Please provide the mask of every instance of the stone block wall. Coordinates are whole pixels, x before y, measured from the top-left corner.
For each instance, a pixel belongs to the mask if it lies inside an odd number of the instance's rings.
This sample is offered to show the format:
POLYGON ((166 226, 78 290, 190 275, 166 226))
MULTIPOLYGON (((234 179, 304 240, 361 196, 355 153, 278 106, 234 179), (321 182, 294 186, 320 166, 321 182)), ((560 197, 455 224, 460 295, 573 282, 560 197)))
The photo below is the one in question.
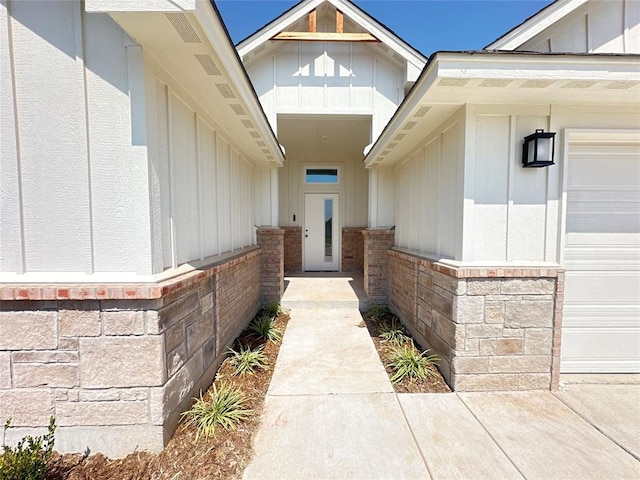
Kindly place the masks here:
POLYGON ((284 269, 286 273, 295 273, 303 271, 302 256, 302 227, 281 227, 284 232, 284 269))
POLYGON ((260 227, 257 233, 257 242, 262 251, 260 271, 260 279, 261 291, 260 298, 262 305, 272 301, 279 301, 284 293, 284 280, 285 250, 284 245, 285 231, 277 227, 260 227))
POLYGON ((362 233, 363 227, 342 227, 342 271, 347 272, 362 272, 364 268, 364 241, 362 233))
POLYGON ((9 431, 8 442, 13 442, 25 435, 44 431, 50 415, 55 415, 57 424, 56 449, 65 452, 99 451, 113 457, 123 456, 136 449, 160 451, 174 432, 181 412, 188 407, 193 397, 210 385, 227 346, 249 322, 260 306, 260 250, 252 248, 219 263, 158 284, 77 287, 69 286, 0 286, 0 384, 0 420, 12 417, 16 428, 9 431), (16 300, 30 296, 39 300, 16 300))
POLYGON ((560 338, 564 276, 561 270, 549 268, 507 268, 485 269, 451 267, 399 249, 389 251, 389 306, 405 323, 419 342, 426 348, 430 348, 441 358, 440 369, 452 388, 458 391, 471 391, 557 389, 559 373, 560 338))
POLYGON ((364 240, 363 270, 364 274, 364 288, 370 303, 375 304, 386 304, 388 299, 388 288, 389 282, 388 278, 389 250, 394 244, 395 233, 391 230, 381 229, 364 229, 362 233, 364 240))

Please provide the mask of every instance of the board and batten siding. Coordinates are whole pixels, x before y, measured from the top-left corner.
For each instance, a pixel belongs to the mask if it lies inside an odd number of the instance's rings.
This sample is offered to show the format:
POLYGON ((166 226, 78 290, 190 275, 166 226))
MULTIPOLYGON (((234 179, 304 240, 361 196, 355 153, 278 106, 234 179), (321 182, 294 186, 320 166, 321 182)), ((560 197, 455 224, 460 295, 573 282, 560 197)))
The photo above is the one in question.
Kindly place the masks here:
POLYGON ((539 128, 549 131, 549 107, 510 107, 508 112, 498 107, 468 107, 469 137, 466 156, 464 247, 462 262, 556 261, 557 228, 550 220, 557 217, 559 193, 557 168, 521 168, 522 139, 539 128), (548 235, 550 229, 556 234, 548 235))
POLYGON ((143 72, 140 50, 108 15, 84 13, 80 2, 8 2, 4 0, 0 4, 0 53, 2 61, 2 152, 0 162, 1 201, 0 210, 0 274, 3 280, 65 281, 98 275, 107 280, 113 275, 133 277, 152 273, 151 256, 145 119, 131 116, 144 102, 144 92, 140 89, 143 72))
POLYGON ((608 0, 604 1, 591 1, 580 7, 570 15, 561 19, 553 25, 520 46, 517 50, 528 51, 552 52, 593 53, 640 53, 640 3, 636 0, 608 0))
POLYGON ((396 246, 439 258, 459 259, 462 246, 462 220, 464 148, 465 125, 463 107, 428 136, 416 152, 411 155, 393 171, 395 182, 395 242, 396 246))
MULTIPOLYGON (((148 116, 155 119, 152 127, 150 157, 154 190, 152 197, 156 253, 157 271, 178 266, 187 262, 197 261, 256 244, 255 226, 257 206, 254 191, 270 193, 270 170, 258 173, 254 165, 240 154, 216 122, 200 109, 184 90, 150 58, 145 58, 153 93, 149 94, 148 116), (268 185, 263 185, 266 176, 268 185)), ((259 211, 262 218, 270 214, 269 202, 265 201, 265 212, 259 211)))
POLYGON ((279 184, 280 226, 297 226, 303 224, 304 198, 304 193, 337 193, 341 195, 340 208, 341 227, 361 227, 367 225, 368 195, 368 174, 360 157, 353 157, 343 154, 325 154, 314 152, 287 152, 287 161, 279 172, 279 184), (337 168, 339 173, 339 184, 304 184, 304 176, 306 167, 337 168), (296 221, 292 219, 296 214, 296 221))
POLYGON ((394 65, 380 55, 376 56, 375 47, 363 44, 331 42, 283 42, 283 46, 276 55, 251 59, 245 66, 273 129, 277 131, 277 115, 283 113, 372 115, 372 142, 376 139, 404 97, 403 84, 404 69, 399 65, 394 65))

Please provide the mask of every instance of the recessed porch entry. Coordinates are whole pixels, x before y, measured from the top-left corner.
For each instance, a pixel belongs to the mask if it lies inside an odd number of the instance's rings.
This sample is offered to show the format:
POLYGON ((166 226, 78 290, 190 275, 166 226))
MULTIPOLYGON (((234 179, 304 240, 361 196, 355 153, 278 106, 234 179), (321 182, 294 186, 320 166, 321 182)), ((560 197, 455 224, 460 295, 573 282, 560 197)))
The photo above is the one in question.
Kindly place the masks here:
POLYGON ((340 267, 339 242, 340 223, 339 212, 339 194, 333 193, 305 193, 304 198, 304 209, 305 213, 303 233, 304 249, 304 271, 338 271, 340 267))

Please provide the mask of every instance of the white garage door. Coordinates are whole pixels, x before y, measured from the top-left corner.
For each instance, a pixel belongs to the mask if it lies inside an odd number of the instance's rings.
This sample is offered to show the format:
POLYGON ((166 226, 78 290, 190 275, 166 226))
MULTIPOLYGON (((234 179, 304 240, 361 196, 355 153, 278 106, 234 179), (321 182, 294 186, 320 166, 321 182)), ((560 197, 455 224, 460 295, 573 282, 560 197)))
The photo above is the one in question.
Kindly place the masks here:
POLYGON ((640 372, 640 132, 610 133, 570 133, 564 265, 566 269, 565 300, 562 335, 561 373, 587 373, 640 372))

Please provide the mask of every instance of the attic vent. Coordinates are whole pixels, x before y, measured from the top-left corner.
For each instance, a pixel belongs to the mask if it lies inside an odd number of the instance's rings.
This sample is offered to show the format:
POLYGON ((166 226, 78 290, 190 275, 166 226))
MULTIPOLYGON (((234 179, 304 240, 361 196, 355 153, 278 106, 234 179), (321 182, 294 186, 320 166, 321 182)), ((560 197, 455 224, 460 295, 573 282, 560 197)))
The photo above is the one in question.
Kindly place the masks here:
POLYGON ((236 115, 246 115, 246 113, 242 106, 238 104, 231 104, 230 106, 236 115))
POLYGON ((426 114, 431 108, 432 107, 424 106, 422 107, 420 107, 414 116, 420 118, 425 116, 426 114))
POLYGON ((257 141, 256 144, 261 147, 266 147, 266 143, 263 141, 257 141))
POLYGON ((177 32, 181 37, 185 43, 201 43, 200 39, 195 31, 184 14, 180 13, 165 13, 166 17, 174 27, 177 32))
POLYGON ((245 128, 253 128, 253 123, 249 120, 242 120, 242 123, 245 128))
POLYGON ((220 71, 210 56, 205 54, 196 54, 194 55, 204 70, 208 75, 221 75, 220 71))
POLYGON ((608 89, 628 89, 638 84, 636 82, 626 81, 621 81, 619 82, 614 82, 610 83, 603 87, 603 88, 608 89))
POLYGON ((269 154, 270 152, 270 150, 266 148, 261 149, 262 152, 266 154, 269 154))
POLYGON ((407 134, 398 134, 394 139, 395 141, 399 141, 403 139, 406 135, 407 134))
POLYGON ((216 86, 224 98, 229 99, 235 98, 235 96, 229 85, 225 84, 216 84, 216 86))
POLYGON ((391 149, 397 146, 397 142, 393 142, 388 144, 388 148, 391 149))
POLYGON ((563 86, 562 88, 575 88, 579 89, 588 88, 594 85, 595 85, 596 81, 580 80, 576 80, 574 81, 570 81, 564 85, 563 86))
POLYGON ((407 122, 403 128, 403 130, 410 130, 418 123, 414 121, 410 121, 412 122, 407 122))
POLYGON ((529 80, 523 83, 522 86, 524 88, 546 88, 555 82, 552 80, 541 80, 535 79, 533 80, 529 80))
POLYGON ((468 79, 446 78, 442 78, 438 83, 438 85, 443 86, 461 87, 466 85, 467 84, 469 80, 468 79))
POLYGON ((499 88, 503 88, 508 86, 512 81, 513 80, 505 79, 484 79, 480 84, 481 87, 499 88))
POLYGON ((254 138, 260 138, 260 134, 258 132, 254 131, 250 131, 250 135, 254 138))

